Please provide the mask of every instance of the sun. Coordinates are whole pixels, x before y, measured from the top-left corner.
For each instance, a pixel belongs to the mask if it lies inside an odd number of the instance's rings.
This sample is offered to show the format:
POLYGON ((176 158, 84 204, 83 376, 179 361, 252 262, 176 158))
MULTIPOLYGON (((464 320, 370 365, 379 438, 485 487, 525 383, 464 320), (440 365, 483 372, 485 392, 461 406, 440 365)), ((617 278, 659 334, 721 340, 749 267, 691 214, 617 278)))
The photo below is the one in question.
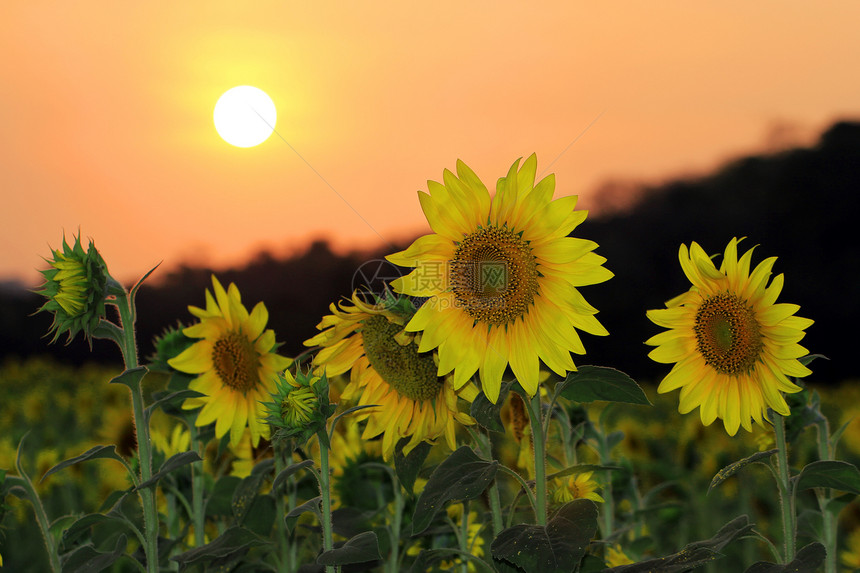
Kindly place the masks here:
POLYGON ((232 88, 221 95, 215 106, 213 116, 215 127, 219 135, 228 143, 235 146, 244 148, 256 146, 268 139, 274 129, 276 121, 276 108, 271 98, 263 91, 255 87, 245 85, 232 88))

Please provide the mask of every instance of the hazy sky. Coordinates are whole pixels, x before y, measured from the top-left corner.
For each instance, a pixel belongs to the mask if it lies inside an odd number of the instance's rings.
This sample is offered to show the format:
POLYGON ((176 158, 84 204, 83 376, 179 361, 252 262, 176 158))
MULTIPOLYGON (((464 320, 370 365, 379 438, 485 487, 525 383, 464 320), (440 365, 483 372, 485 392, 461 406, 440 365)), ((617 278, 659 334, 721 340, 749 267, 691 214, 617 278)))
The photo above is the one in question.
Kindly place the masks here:
POLYGON ((462 158, 492 187, 516 158, 538 152, 538 169, 557 173, 557 195, 582 194, 581 206, 594 205, 588 194, 608 178, 656 180, 666 175, 707 171, 728 157, 760 148, 774 124, 794 125, 805 138, 837 118, 860 116, 860 2, 757 1, 685 2, 554 2, 537 5, 508 2, 162 2, 5 2, 0 10, 0 238, 0 278, 19 278, 36 285, 42 256, 78 229, 95 241, 117 279, 132 280, 162 259, 168 267, 183 261, 233 262, 262 245, 280 252, 314 237, 329 237, 342 248, 400 239, 427 229, 415 192, 462 158), (270 94, 278 109, 277 134, 256 148, 240 149, 221 141, 212 124, 212 111, 219 94, 242 83, 258 87, 270 94))

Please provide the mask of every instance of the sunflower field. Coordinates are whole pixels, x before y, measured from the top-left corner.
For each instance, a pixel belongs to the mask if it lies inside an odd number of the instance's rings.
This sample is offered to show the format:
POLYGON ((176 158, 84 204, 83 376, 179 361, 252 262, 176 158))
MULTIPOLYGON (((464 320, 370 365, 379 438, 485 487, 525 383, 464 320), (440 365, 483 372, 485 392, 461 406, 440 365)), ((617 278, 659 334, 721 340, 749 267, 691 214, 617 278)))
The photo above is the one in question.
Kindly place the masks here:
POLYGON ((686 293, 666 292, 664 308, 641 310, 655 326, 642 351, 666 369, 662 379, 635 381, 621 370, 588 362, 588 337, 609 335, 585 295, 613 277, 596 243, 575 233, 587 213, 576 209, 575 195, 553 200, 554 175, 538 180, 534 154, 499 178, 494 195, 462 161, 418 197, 432 232, 386 258, 405 272, 378 292, 345 292, 307 337, 302 355, 283 355, 264 300, 247 307, 237 284, 212 283, 155 342, 152 356, 139 356, 135 300, 144 277, 129 290, 114 279, 92 241, 85 250, 79 235, 46 258, 41 311, 53 315, 52 337, 113 340, 123 365, 71 367, 40 358, 0 365, 0 566, 15 571, 423 572, 637 572, 732 571, 758 573, 860 570, 860 420, 860 389, 849 380, 840 388, 817 388, 814 367, 821 358, 800 344, 812 322, 796 304, 778 302, 786 277, 775 273, 776 257, 757 261, 754 250, 735 237, 721 253, 709 254, 696 242, 678 246, 679 270, 691 283, 686 293))

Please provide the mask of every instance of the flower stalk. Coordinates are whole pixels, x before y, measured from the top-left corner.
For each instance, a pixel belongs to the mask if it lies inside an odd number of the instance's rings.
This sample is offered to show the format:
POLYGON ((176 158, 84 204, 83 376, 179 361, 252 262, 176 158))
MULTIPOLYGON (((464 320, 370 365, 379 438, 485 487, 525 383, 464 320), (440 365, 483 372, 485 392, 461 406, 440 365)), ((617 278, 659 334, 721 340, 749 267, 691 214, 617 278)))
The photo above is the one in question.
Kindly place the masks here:
POLYGON ((786 440, 785 435, 785 424, 784 417, 774 412, 774 427, 777 449, 777 467, 784 542, 784 563, 789 563, 795 558, 795 517, 794 498, 790 481, 786 440))

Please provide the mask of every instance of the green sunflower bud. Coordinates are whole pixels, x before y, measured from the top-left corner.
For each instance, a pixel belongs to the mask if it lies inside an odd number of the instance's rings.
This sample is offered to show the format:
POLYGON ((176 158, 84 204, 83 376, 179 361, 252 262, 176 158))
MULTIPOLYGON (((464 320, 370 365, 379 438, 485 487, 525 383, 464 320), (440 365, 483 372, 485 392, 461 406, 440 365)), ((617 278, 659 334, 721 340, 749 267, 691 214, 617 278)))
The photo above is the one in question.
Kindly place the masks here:
POLYGON ((108 273, 106 264, 91 241, 86 252, 81 245, 80 236, 76 236, 73 248, 69 246, 64 236, 62 251, 56 248, 51 259, 45 259, 51 268, 41 272, 45 280, 40 290, 34 291, 48 299, 37 312, 53 312, 54 318, 49 334, 53 333, 52 343, 56 341, 62 333, 68 332, 68 344, 78 332, 82 332, 91 346, 93 334, 105 314, 105 305, 109 289, 118 284, 108 273))
POLYGON ((265 403, 268 415, 266 419, 272 430, 272 441, 294 441, 294 447, 302 446, 312 435, 325 430, 326 421, 333 413, 336 406, 329 403, 329 385, 326 377, 303 372, 299 369, 295 377, 288 369, 279 375, 276 390, 272 395, 272 402, 265 403))
POLYGON ((193 344, 195 343, 195 339, 190 338, 183 333, 185 326, 180 322, 174 327, 167 327, 161 334, 156 336, 153 340, 154 352, 147 358, 149 362, 148 369, 168 373, 176 372, 176 370, 168 364, 169 360, 176 357, 193 344))

